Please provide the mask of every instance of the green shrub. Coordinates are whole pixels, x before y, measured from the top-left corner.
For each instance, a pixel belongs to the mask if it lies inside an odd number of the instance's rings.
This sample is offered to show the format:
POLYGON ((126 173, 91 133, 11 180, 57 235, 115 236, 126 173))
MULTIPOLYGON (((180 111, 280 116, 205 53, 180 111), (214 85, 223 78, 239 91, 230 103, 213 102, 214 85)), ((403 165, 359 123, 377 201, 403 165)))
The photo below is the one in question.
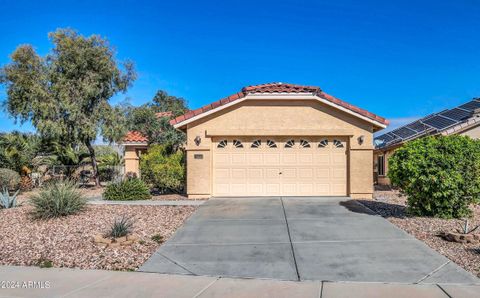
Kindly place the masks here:
POLYGON ((108 185, 103 195, 104 199, 109 200, 146 200, 151 199, 150 191, 147 185, 141 180, 137 178, 128 178, 122 181, 114 183, 108 185))
POLYGON ((160 234, 156 234, 152 236, 151 235, 151 240, 152 240, 158 243, 159 244, 163 242, 163 236, 160 235, 160 234))
POLYGON ((159 189, 162 192, 170 192, 179 193, 183 192, 185 184, 185 163, 184 152, 180 151, 169 153, 169 146, 161 145, 153 145, 148 150, 146 154, 142 155, 140 163, 141 175, 142 179, 154 187, 159 189))
POLYGON ((115 219, 112 225, 106 235, 107 237, 116 238, 122 237, 127 235, 130 234, 133 228, 133 221, 128 217, 124 215, 120 218, 115 219))
POLYGON ((17 190, 21 179, 19 174, 16 172, 12 170, 4 168, 0 168, 0 189, 6 188, 10 190, 17 190))
POLYGON ((479 201, 480 189, 480 142, 465 136, 439 136, 437 137, 427 137, 408 142, 396 151, 389 160, 389 170, 388 175, 393 185, 398 186, 402 192, 407 195, 408 211, 414 215, 448 218, 460 218, 471 214, 470 205, 479 201))
POLYGON ((69 181, 65 181, 63 182, 56 182, 46 185, 38 194, 31 197, 30 202, 33 207, 32 215, 36 218, 46 219, 59 217, 74 214, 84 210, 87 200, 78 189, 74 183, 69 181))

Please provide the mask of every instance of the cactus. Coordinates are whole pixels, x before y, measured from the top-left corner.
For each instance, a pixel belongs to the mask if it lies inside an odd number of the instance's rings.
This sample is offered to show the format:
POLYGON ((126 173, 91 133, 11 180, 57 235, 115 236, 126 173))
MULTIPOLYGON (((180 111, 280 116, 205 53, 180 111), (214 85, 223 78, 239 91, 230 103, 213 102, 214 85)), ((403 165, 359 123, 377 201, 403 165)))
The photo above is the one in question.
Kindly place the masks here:
POLYGON ((11 197, 7 188, 5 187, 4 186, 3 191, 0 195, 0 208, 8 209, 9 208, 13 208, 17 206, 17 196, 19 192, 19 190, 17 190, 11 197))

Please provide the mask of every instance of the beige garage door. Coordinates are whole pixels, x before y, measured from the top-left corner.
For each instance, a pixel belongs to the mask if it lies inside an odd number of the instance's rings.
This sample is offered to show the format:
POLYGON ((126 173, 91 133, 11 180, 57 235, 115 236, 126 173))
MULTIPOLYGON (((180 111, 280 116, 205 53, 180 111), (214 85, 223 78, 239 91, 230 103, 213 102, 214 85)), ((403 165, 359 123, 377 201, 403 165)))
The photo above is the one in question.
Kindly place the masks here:
POLYGON ((213 174, 213 196, 343 196, 347 194, 346 138, 338 137, 301 138, 297 137, 287 138, 222 138, 214 139, 213 174))

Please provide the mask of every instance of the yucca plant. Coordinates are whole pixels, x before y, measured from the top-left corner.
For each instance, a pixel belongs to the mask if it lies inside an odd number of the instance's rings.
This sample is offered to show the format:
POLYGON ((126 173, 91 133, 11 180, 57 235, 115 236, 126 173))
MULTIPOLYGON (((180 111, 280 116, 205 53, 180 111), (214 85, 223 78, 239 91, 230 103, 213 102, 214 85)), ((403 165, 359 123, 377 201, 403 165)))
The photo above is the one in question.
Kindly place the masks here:
POLYGON ((122 237, 127 235, 132 232, 133 226, 133 220, 125 215, 124 215, 120 218, 115 219, 109 230, 106 235, 107 237, 116 238, 122 237))
POLYGON ((31 197, 30 202, 34 208, 32 214, 35 218, 46 219, 59 217, 74 214, 84 210, 87 200, 78 189, 75 183, 71 181, 64 181, 62 182, 56 182, 46 185, 38 194, 31 197))
POLYGON ((8 209, 9 208, 13 208, 17 206, 17 196, 19 192, 19 190, 18 190, 11 196, 7 188, 5 187, 4 186, 3 191, 0 195, 0 208, 8 209))

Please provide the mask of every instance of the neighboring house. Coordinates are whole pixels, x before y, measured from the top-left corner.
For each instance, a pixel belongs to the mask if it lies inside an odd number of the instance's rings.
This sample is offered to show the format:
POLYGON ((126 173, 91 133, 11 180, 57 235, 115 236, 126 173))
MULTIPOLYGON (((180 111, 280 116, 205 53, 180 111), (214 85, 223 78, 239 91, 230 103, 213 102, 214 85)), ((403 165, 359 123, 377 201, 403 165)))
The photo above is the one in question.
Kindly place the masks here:
MULTIPOLYGON (((170 122, 175 128, 185 131, 187 135, 187 193, 189 198, 198 198, 212 196, 349 196, 356 198, 371 198, 373 190, 372 160, 373 152, 373 133, 386 127, 388 123, 386 119, 354 106, 325 93, 318 87, 296 85, 280 83, 270 83, 261 85, 245 87, 240 92, 175 118, 170 122)), ((144 139, 133 134, 130 143, 135 146, 146 144, 144 139)), ((140 154, 132 154, 135 160, 140 154)))
POLYGON ((388 168, 388 160, 395 150, 400 147, 406 142, 422 137, 430 135, 450 135, 454 134, 467 135, 476 139, 480 138, 480 98, 476 98, 466 103, 452 109, 445 110, 425 117, 403 126, 392 131, 374 138, 375 147, 374 156, 374 175, 376 178, 376 183, 383 185, 389 185, 391 181, 387 178, 388 168))
MULTIPOLYGON (((122 145, 124 148, 125 173, 134 173, 138 176, 140 176, 139 161, 141 154, 147 150, 148 145, 148 141, 147 137, 142 135, 139 131, 129 131, 123 139, 122 145)), ((165 117, 172 117, 172 112, 160 112, 155 114, 158 118, 165 117)))

